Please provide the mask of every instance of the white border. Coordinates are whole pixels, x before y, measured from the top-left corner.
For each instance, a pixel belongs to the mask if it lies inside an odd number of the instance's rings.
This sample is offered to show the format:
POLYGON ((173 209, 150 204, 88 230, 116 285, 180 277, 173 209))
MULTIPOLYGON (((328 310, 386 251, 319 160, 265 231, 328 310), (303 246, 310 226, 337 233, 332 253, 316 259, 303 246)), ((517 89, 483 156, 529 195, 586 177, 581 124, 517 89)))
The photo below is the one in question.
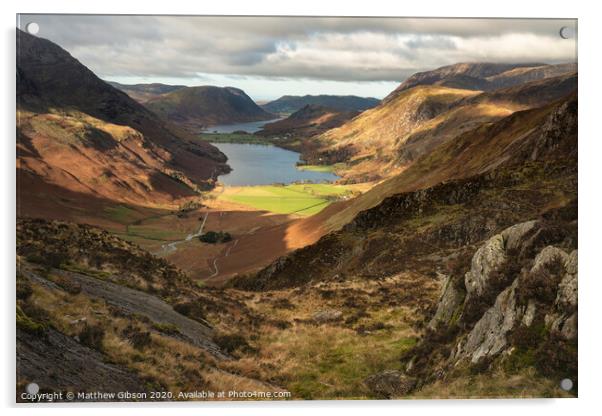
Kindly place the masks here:
POLYGON ((4 301, 2 307, 3 319, 1 323, 6 332, 2 342, 2 376, 0 391, 2 405, 10 407, 9 414, 20 410, 14 408, 14 235, 15 149, 14 145, 15 109, 15 29, 16 13, 192 14, 307 15, 481 17, 538 17, 579 19, 579 99, 580 103, 579 114, 580 149, 579 154, 580 221, 579 240, 580 294, 579 399, 549 400, 480 400, 375 402, 367 401, 344 402, 242 403, 220 403, 113 405, 108 409, 92 404, 75 406, 57 405, 21 408, 27 415, 39 410, 49 414, 72 414, 143 413, 151 415, 169 412, 204 414, 208 413, 233 414, 289 415, 324 414, 341 411, 349 415, 363 415, 373 410, 386 414, 449 414, 508 415, 508 413, 543 412, 547 414, 591 413, 599 406, 600 366, 600 304, 602 293, 598 243, 601 237, 600 216, 600 164, 602 136, 599 131, 601 91, 600 61, 601 17, 591 2, 560 1, 530 2, 522 0, 506 0, 502 2, 441 1, 399 2, 380 0, 365 0, 361 2, 313 0, 291 1, 237 1, 223 0, 210 2, 173 0, 160 2, 111 0, 98 2, 59 0, 24 0, 20 1, 4 0, 2 4, 3 52, 1 69, 4 95, 0 103, 4 134, 2 138, 2 217, 0 258, 5 272, 2 276, 4 301))

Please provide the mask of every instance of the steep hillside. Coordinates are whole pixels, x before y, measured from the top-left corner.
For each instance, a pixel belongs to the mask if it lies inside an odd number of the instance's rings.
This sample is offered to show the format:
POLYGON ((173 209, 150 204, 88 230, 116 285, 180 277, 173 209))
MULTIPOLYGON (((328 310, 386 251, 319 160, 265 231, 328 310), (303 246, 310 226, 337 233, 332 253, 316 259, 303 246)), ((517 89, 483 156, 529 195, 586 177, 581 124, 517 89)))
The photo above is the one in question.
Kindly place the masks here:
MULTIPOLYGON (((155 257, 136 246, 96 228, 62 222, 39 220, 19 220, 17 224, 17 280, 16 335, 17 387, 20 391, 30 382, 37 382, 44 392, 64 391, 85 392, 147 392, 147 400, 153 400, 148 391, 172 391, 174 400, 200 399, 196 397, 177 397, 177 391, 226 390, 235 386, 246 391, 279 391, 283 390, 267 381, 226 369, 246 350, 244 340, 235 337, 239 327, 250 328, 265 321, 263 317, 247 309, 242 301, 229 294, 200 290, 180 271, 166 261, 155 257)), ((112 400, 133 400, 125 397, 112 400)))
POLYGON ((313 95, 297 96, 285 95, 273 101, 262 105, 262 108, 272 113, 289 114, 293 113, 308 105, 312 105, 326 107, 340 111, 362 111, 374 107, 379 104, 380 100, 373 98, 369 98, 354 96, 318 95, 313 95))
POLYGON ((175 204, 181 198, 195 195, 199 189, 210 188, 218 174, 227 170, 226 157, 211 144, 193 142, 183 133, 161 121, 152 113, 126 95, 101 80, 64 50, 51 42, 19 31, 17 35, 17 145, 18 215, 54 216, 67 216, 72 213, 85 211, 92 214, 102 212, 102 205, 112 201, 128 202, 136 204, 175 204))
POLYGON ((400 172, 422 155, 426 154, 439 145, 466 131, 476 128, 484 123, 493 122, 520 110, 542 106, 569 94, 577 89, 577 77, 574 72, 556 77, 551 77, 489 92, 453 89, 445 87, 424 85, 401 90, 377 107, 367 111, 338 128, 332 129, 310 141, 303 157, 310 163, 328 163, 347 162, 348 170, 343 173, 346 179, 354 181, 363 181, 388 177, 400 172))
POLYGON ((346 212, 330 213, 328 221, 338 221, 339 230, 326 234, 318 242, 283 257, 256 274, 235 279, 231 285, 245 290, 307 292, 319 288, 327 299, 349 296, 328 312, 327 318, 343 326, 354 316, 375 316, 377 308, 350 288, 377 287, 372 296, 383 292, 398 312, 420 298, 408 290, 393 296, 389 286, 400 287, 399 279, 412 279, 422 296, 419 301, 423 309, 397 319, 381 321, 380 328, 410 326, 422 335, 411 349, 400 347, 397 359, 363 380, 368 389, 377 397, 504 397, 516 395, 517 383, 525 397, 567 394, 576 395, 576 388, 569 393, 558 393, 558 380, 577 377, 577 264, 577 100, 575 95, 541 108, 522 111, 462 134, 415 161, 410 168, 347 204, 346 212), (439 298, 428 290, 427 281, 441 286, 439 298))
POLYGON ((182 124, 195 133, 209 126, 219 124, 229 124, 273 119, 277 117, 264 110, 260 107, 240 89, 229 87, 200 86, 198 87, 187 87, 149 100, 145 105, 150 109, 168 120, 182 124))
POLYGON ((123 84, 116 82, 108 81, 109 84, 118 89, 124 92, 137 101, 144 104, 151 99, 161 96, 186 87, 182 85, 168 85, 159 83, 143 84, 123 84))
POLYGON ((317 105, 306 105, 286 118, 272 123, 266 124, 261 131, 254 133, 261 136, 298 137, 310 137, 324 132, 327 130, 337 127, 350 120, 360 113, 357 111, 343 111, 317 105))
MULTIPOLYGON (((350 167, 347 176, 355 180, 364 181, 376 179, 382 176, 395 174, 402 167, 396 163, 397 147, 407 139, 412 132, 426 125, 429 121, 446 113, 455 105, 463 99, 478 94, 473 91, 431 86, 422 86, 406 91, 393 100, 366 111, 340 127, 330 130, 311 141, 317 142, 317 152, 304 152, 303 158, 310 164, 329 164, 341 162, 347 162, 350 167)), ((466 119, 481 115, 487 119, 492 116, 506 115, 506 111, 499 111, 495 108, 484 108, 481 112, 466 113, 460 116, 466 119)))
MULTIPOLYGON (((353 200, 329 207, 310 220, 318 222, 321 217, 329 230, 339 230, 324 236, 317 244, 299 250, 275 263, 248 282, 257 287, 275 287, 302 280, 307 281, 323 275, 326 270, 329 275, 351 268, 356 274, 360 268, 365 273, 375 273, 374 265, 378 264, 378 270, 387 271, 392 267, 405 267, 400 258, 384 251, 381 259, 365 257, 359 255, 377 243, 367 236, 359 238, 357 233, 374 229, 375 234, 382 227, 399 226, 401 234, 409 237, 407 249, 418 243, 416 233, 402 230, 409 225, 430 230, 442 228, 430 237, 437 238, 439 232, 446 233, 460 245, 470 244, 487 237, 488 229, 507 226, 540 214, 542 209, 565 204, 576 197, 577 117, 577 103, 575 95, 567 99, 542 108, 517 112, 495 123, 488 123, 460 135, 417 160, 405 172, 378 185, 353 200), (312 267, 308 266, 306 255, 312 257, 312 267), (506 199, 511 194, 517 195, 515 200, 506 199), (295 265, 302 266, 303 272, 294 269, 295 265), (346 260, 344 252, 353 257, 346 260), (489 207, 497 213, 487 212, 489 207)), ((404 250, 400 244, 391 244, 391 250, 404 250)), ((424 248, 428 251, 440 246, 427 244, 424 248)), ((387 230, 386 236, 397 238, 387 230)), ((416 255, 421 244, 413 248, 416 255)))

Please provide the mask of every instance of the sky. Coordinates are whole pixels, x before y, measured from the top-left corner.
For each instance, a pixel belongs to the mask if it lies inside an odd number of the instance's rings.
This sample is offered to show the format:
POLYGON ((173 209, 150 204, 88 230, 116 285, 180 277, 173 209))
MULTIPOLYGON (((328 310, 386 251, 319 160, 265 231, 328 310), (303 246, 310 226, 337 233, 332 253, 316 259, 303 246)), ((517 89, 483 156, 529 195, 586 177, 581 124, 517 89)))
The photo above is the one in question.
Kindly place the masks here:
POLYGON ((234 86, 242 89, 256 101, 267 101, 284 95, 329 94, 368 96, 383 98, 405 79, 414 73, 460 62, 488 62, 519 63, 528 62, 555 63, 576 61, 576 39, 563 39, 558 33, 563 26, 576 30, 575 20, 518 19, 371 18, 166 16, 36 15, 20 15, 19 27, 24 29, 30 21, 40 26, 37 35, 57 43, 103 79, 129 84, 156 82, 191 86, 200 85, 234 86))

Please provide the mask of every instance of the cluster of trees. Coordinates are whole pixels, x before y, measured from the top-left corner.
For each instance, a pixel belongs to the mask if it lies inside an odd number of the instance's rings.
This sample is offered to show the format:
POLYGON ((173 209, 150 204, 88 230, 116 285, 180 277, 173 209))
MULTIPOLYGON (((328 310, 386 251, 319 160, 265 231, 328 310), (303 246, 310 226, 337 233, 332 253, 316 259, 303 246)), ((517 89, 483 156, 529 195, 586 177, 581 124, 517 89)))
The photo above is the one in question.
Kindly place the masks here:
POLYGON ((231 241, 232 237, 230 233, 226 232, 219 231, 217 232, 213 231, 209 231, 199 236, 199 240, 202 242, 209 243, 209 244, 224 243, 231 241))

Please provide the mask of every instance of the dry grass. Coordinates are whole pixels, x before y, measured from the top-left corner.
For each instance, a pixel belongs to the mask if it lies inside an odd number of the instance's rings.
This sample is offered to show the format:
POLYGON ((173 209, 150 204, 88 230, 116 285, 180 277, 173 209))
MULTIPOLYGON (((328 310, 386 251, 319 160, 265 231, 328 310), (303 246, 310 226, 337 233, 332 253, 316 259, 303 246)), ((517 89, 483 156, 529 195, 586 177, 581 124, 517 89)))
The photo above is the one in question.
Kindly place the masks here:
POLYGON ((217 361, 204 350, 155 330, 152 323, 137 316, 116 316, 105 302, 88 297, 84 294, 72 295, 65 292, 50 289, 37 285, 33 285, 33 293, 28 301, 47 312, 50 320, 57 329, 69 336, 77 336, 85 325, 101 326, 105 331, 101 349, 108 361, 134 370, 147 384, 147 388, 176 392, 181 391, 211 390, 215 391, 230 390, 234 386, 252 390, 273 390, 262 383, 234 374, 229 374, 216 368, 217 361), (151 341, 149 347, 136 349, 126 335, 128 327, 135 327, 138 331, 151 331, 151 341))
POLYGON ((220 368, 249 377, 261 379, 281 386, 292 392, 292 399, 370 398, 370 394, 363 382, 367 376, 383 370, 400 368, 400 355, 415 344, 418 334, 414 326, 417 312, 410 306, 390 307, 384 299, 400 296, 401 289, 397 286, 408 276, 397 276, 380 282, 356 280, 321 283, 307 288, 257 293, 245 299, 249 309, 263 318, 259 326, 246 334, 250 344, 257 351, 253 354, 246 354, 237 360, 220 363, 220 368), (312 318, 315 312, 327 309, 342 311, 341 320, 319 324, 312 318))
POLYGON ((408 398, 419 399, 481 399, 504 398, 550 398, 575 397, 559 387, 560 380, 556 381, 543 378, 537 374, 533 368, 527 368, 516 374, 509 374, 499 370, 491 374, 468 375, 464 377, 458 377, 451 380, 441 380, 427 386, 411 394, 408 398))

